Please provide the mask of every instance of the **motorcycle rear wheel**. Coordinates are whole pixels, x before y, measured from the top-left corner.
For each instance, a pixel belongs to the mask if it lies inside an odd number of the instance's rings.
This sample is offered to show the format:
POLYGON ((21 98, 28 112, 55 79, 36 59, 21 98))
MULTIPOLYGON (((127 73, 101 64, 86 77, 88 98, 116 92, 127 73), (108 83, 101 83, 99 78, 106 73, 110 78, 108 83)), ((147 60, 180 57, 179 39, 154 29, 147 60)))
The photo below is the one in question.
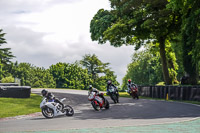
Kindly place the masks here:
POLYGON ((53 118, 54 117, 54 113, 53 109, 52 109, 48 107, 42 109, 42 113, 45 118, 53 118))
POLYGON ((66 116, 73 116, 74 115, 74 111, 72 107, 68 105, 65 105, 64 109, 66 112, 66 116))
POLYGON ((106 103, 105 108, 105 109, 109 109, 110 105, 109 107, 109 103, 107 99, 105 99, 105 105, 106 103))

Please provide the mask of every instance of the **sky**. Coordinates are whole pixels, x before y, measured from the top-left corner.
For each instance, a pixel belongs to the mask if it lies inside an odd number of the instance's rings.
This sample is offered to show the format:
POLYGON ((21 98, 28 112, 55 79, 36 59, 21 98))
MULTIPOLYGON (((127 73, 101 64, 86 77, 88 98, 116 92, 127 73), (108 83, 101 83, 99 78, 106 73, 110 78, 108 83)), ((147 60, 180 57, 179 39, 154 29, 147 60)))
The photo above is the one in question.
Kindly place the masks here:
POLYGON ((117 76, 117 80, 121 85, 122 79, 126 74, 127 66, 131 61, 131 56, 134 52, 134 46, 124 46, 116 48, 112 46, 108 43, 101 45, 96 41, 92 41, 90 37, 90 22, 99 9, 105 9, 110 10, 110 5, 109 0, 0 0, 0 29, 3 29, 3 33, 7 34, 3 37, 7 40, 7 44, 3 46, 10 48, 14 56, 17 56, 11 61, 25 62, 33 64, 35 66, 42 67, 46 68, 59 62, 72 63, 76 61, 81 60, 85 54, 94 54, 104 63, 110 63, 109 67, 114 71, 117 76))

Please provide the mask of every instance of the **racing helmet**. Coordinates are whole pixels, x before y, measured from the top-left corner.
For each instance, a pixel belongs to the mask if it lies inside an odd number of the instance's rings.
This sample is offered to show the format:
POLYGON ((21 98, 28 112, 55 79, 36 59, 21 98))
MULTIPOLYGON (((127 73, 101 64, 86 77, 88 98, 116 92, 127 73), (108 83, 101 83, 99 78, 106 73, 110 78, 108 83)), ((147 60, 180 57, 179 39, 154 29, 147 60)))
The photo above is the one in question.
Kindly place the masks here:
POLYGON ((42 96, 44 96, 49 92, 45 89, 43 89, 41 92, 42 96))
POLYGON ((128 79, 128 83, 131 83, 131 79, 128 79))
POLYGON ((109 85, 113 82, 110 80, 108 80, 107 83, 109 85))
POLYGON ((89 90, 93 89, 92 88, 92 85, 89 85, 89 90))

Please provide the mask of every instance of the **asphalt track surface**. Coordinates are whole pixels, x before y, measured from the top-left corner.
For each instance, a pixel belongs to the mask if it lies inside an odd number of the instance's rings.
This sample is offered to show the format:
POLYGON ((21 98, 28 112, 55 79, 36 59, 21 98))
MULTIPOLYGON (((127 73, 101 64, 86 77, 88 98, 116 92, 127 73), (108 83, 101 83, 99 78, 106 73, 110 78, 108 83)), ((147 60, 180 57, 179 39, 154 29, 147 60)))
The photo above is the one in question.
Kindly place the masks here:
MULTIPOLYGON (((87 98, 87 91, 69 90, 54 90, 50 90, 58 98, 64 98, 68 99, 63 103, 69 105, 70 105, 74 108, 75 112, 74 116, 70 117, 66 116, 62 116, 56 117, 52 119, 48 119, 44 118, 40 112, 30 115, 26 116, 22 116, 0 120, 0 133, 7 132, 25 132, 34 131, 38 132, 47 131, 62 131, 74 129, 87 129, 100 128, 117 127, 138 126, 142 126, 160 124, 165 124, 181 122, 185 121, 189 121, 200 117, 200 106, 195 105, 176 102, 161 101, 155 100, 149 100, 141 99, 137 100, 129 98, 119 98, 120 103, 114 104, 112 100, 108 97, 106 97, 110 103, 110 109, 106 110, 104 109, 100 111, 95 111, 92 107, 90 103, 87 98)), ((32 93, 40 94, 41 89, 32 89, 32 93)))

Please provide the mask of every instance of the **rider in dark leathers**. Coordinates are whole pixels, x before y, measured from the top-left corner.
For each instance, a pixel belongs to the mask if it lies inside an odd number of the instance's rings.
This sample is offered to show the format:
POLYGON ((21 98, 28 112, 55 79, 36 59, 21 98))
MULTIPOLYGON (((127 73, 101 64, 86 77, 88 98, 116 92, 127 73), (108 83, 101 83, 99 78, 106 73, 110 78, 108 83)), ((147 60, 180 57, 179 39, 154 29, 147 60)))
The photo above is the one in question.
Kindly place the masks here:
POLYGON ((117 92, 117 96, 119 96, 118 89, 115 85, 113 85, 111 80, 108 80, 107 83, 107 95, 111 95, 110 94, 109 88, 110 90, 113 86, 115 88, 117 92))
POLYGON ((48 102, 54 102, 59 103, 62 107, 61 111, 62 110, 64 109, 64 104, 61 102, 60 101, 57 97, 56 99, 55 96, 51 93, 49 92, 45 89, 44 88, 41 92, 42 96, 46 98, 47 98, 48 102))

